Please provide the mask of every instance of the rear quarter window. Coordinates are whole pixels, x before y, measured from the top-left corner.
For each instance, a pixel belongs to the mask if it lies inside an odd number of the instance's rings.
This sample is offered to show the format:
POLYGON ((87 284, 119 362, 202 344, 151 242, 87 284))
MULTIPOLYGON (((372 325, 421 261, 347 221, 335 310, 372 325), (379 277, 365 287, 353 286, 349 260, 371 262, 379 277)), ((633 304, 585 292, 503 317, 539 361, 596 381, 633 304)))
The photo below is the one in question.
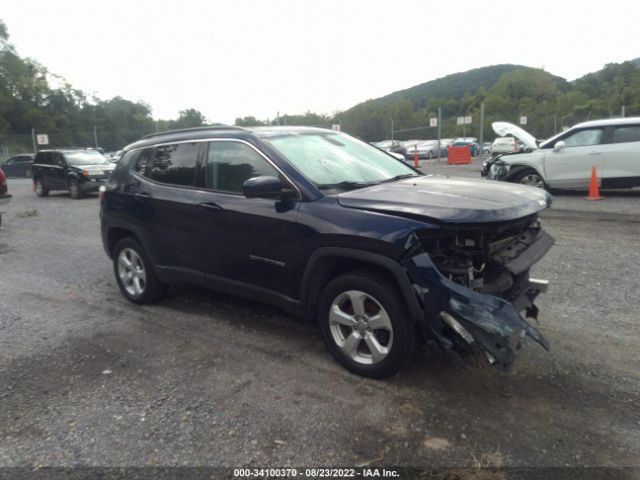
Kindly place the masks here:
POLYGON ((640 142, 640 125, 631 125, 627 126, 623 126, 615 127, 613 134, 613 143, 619 143, 640 142))

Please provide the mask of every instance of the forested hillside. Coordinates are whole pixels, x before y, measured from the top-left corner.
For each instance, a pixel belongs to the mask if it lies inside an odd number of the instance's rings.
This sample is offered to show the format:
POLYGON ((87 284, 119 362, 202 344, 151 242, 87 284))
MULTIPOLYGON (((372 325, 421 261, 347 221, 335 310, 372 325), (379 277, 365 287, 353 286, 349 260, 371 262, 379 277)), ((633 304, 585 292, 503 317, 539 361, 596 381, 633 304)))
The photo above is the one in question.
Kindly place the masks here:
MULTIPOLYGON (((485 104, 485 132, 490 137, 494 134, 486 130, 492 121, 499 120, 518 122, 519 116, 528 116, 527 129, 540 138, 548 137, 561 128, 585 120, 620 115, 623 105, 627 115, 640 115, 640 71, 636 60, 619 64, 609 64, 603 69, 570 82, 539 69, 512 65, 497 65, 455 74, 429 82, 377 99, 364 102, 342 113, 340 119, 344 129, 369 140, 389 137, 392 118, 395 131, 428 125, 428 119, 437 116, 438 107, 442 108, 444 136, 462 135, 461 127, 456 125, 456 116, 472 115, 473 123, 465 128, 467 135, 479 135, 479 112, 481 103, 485 104)), ((396 138, 434 136, 435 129, 419 131, 398 132, 396 138)))

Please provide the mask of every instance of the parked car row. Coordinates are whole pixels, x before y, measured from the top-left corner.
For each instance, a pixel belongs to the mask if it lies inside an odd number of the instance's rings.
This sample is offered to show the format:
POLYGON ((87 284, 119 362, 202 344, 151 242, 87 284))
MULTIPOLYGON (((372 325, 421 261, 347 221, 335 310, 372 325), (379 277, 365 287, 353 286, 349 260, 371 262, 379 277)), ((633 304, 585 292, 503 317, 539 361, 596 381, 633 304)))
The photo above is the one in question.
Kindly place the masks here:
POLYGON ((438 140, 429 140, 413 139, 404 141, 394 140, 386 140, 372 144, 373 145, 388 152, 402 155, 404 160, 409 161, 413 161, 417 152, 420 160, 437 158, 440 149, 440 157, 447 157, 447 148, 452 144, 452 139, 441 139, 439 150, 438 147, 438 140))
POLYGON ((404 155, 406 161, 412 161, 417 153, 419 160, 436 158, 437 157, 447 157, 449 146, 462 147, 460 146, 469 147, 472 156, 477 156, 483 153, 488 153, 490 148, 484 148, 479 145, 476 138, 472 137, 460 137, 455 139, 447 138, 439 140, 425 140, 415 139, 403 141, 395 140, 387 140, 373 144, 386 151, 404 155))

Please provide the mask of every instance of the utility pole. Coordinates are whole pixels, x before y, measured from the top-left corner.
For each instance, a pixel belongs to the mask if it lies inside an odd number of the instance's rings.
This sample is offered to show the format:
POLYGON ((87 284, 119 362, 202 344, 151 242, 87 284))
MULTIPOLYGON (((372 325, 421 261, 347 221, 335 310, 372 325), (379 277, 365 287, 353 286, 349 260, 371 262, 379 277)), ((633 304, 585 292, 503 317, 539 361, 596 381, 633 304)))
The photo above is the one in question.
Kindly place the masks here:
POLYGON ((438 122, 437 126, 438 144, 438 160, 440 160, 441 154, 441 126, 442 122, 441 107, 438 107, 438 122))
POLYGON ((621 117, 624 118, 625 116, 625 105, 622 105, 621 110, 621 117))
POLYGON ((557 133, 557 114, 554 114, 554 135, 558 134, 557 133))
POLYGON ((484 141, 483 137, 484 131, 484 102, 482 102, 480 106, 480 129, 479 133, 480 139, 480 148, 483 155, 484 153, 484 141))
POLYGON ((95 147, 98 148, 97 130, 97 128, 98 127, 94 126, 93 133, 94 133, 94 137, 95 147))
POLYGON ((34 152, 35 154, 37 151, 37 146, 35 133, 35 129, 33 127, 32 130, 32 137, 34 152))
POLYGON ((394 125, 393 118, 390 116, 389 116, 391 124, 391 139, 393 143, 394 137, 394 125))

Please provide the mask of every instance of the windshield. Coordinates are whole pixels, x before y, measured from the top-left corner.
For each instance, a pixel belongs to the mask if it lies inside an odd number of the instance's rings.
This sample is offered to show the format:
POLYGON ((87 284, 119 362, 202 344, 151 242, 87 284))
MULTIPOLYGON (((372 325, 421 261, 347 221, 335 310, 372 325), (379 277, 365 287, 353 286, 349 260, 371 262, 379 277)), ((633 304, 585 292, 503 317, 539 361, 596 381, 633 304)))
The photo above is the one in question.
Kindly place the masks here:
POLYGON ((96 151, 90 150, 85 151, 69 152, 64 154, 66 160, 69 165, 79 166, 84 165, 92 165, 107 164, 110 162, 102 154, 96 151))
POLYGON ((418 176, 418 173, 392 157, 366 143, 344 134, 330 132, 296 133, 287 133, 262 139, 277 150, 303 174, 319 188, 351 188, 375 184, 402 176, 418 176))

